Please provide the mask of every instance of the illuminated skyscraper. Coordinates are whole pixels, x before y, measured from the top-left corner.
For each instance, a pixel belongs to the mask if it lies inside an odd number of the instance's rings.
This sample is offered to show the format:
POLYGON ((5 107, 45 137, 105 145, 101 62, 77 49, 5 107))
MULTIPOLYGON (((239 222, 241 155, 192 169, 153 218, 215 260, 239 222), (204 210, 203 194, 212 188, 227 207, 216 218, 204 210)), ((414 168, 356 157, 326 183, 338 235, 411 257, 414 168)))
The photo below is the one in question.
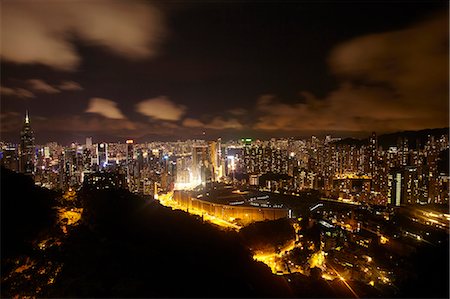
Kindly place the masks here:
POLYGON ((34 174, 35 158, 34 132, 31 128, 28 112, 26 110, 26 115, 24 120, 24 124, 23 128, 21 132, 20 145, 20 172, 27 174, 34 174))
POLYGON ((132 140, 126 140, 127 147, 126 160, 127 165, 129 165, 133 160, 134 153, 134 149, 133 145, 134 141, 132 140))
POLYGON ((400 206, 403 202, 403 198, 404 178, 403 171, 399 169, 397 170, 393 170, 388 176, 388 195, 389 203, 396 206, 400 206))
POLYGON ((3 155, 1 160, 1 164, 7 168, 14 171, 18 171, 19 162, 18 157, 17 150, 16 146, 12 145, 6 147, 3 151, 3 155))
POLYGON ((206 183, 206 169, 208 166, 208 147, 206 146, 197 145, 192 147, 192 170, 193 182, 200 182, 204 184, 206 183))
POLYGON ((218 143, 214 141, 210 141, 212 142, 209 142, 209 152, 210 158, 209 156, 210 166, 211 169, 210 169, 212 176, 211 180, 216 181, 218 180, 219 160, 218 153, 218 149, 217 147, 218 143))
POLYGON ((134 163, 133 164, 134 152, 134 147, 133 145, 134 141, 132 140, 126 140, 127 149, 126 156, 126 164, 127 178, 127 182, 129 186, 130 191, 131 190, 131 186, 133 173, 133 169, 134 163))
POLYGON ((105 168, 108 162, 108 155, 107 150, 108 144, 106 143, 99 143, 97 146, 97 164, 99 167, 99 169, 101 169, 105 168))
POLYGON ((92 137, 87 137, 86 140, 86 148, 89 148, 89 150, 92 146, 92 137))

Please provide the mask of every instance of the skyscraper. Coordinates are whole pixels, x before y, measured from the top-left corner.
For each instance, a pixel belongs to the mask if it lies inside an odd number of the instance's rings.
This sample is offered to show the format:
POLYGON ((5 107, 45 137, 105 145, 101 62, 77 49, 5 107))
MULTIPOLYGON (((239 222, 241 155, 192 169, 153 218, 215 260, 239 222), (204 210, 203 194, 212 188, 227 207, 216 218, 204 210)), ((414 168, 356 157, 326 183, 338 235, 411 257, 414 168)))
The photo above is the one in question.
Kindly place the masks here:
POLYGON ((86 140, 86 148, 89 148, 89 150, 92 146, 92 137, 87 137, 86 140))
POLYGON ((209 152, 210 158, 209 156, 210 165, 210 169, 212 176, 212 180, 215 181, 217 180, 218 174, 218 157, 217 142, 213 141, 211 141, 208 143, 209 147, 209 152))
POLYGON ((99 167, 99 169, 101 169, 105 168, 108 162, 108 155, 107 150, 108 144, 106 143, 99 143, 97 146, 97 164, 99 167))
POLYGON ((134 153, 134 149, 133 145, 134 141, 132 140, 126 140, 127 147, 126 158, 126 162, 128 166, 133 160, 134 153))
POLYGON ((34 174, 35 158, 34 132, 31 128, 29 116, 27 109, 25 117, 23 128, 21 132, 20 145, 20 172, 27 174, 34 174))
POLYGON ((127 151, 126 152, 126 160, 127 180, 128 185, 129 183, 129 188, 131 188, 132 177, 133 173, 133 166, 134 149, 133 145, 134 141, 132 140, 126 140, 127 151))
POLYGON ((192 149, 192 171, 193 181, 196 182, 200 182, 204 184, 206 181, 206 169, 208 166, 208 146, 199 145, 195 145, 192 149))
POLYGON ((404 201, 402 197, 404 186, 404 179, 403 170, 401 169, 395 169, 391 171, 391 172, 388 176, 388 195, 389 203, 395 206, 399 206, 404 203, 402 202, 404 201))
POLYGON ((13 145, 10 145, 3 149, 3 155, 1 161, 1 165, 2 165, 9 169, 14 171, 18 171, 19 162, 18 158, 17 147, 13 145))

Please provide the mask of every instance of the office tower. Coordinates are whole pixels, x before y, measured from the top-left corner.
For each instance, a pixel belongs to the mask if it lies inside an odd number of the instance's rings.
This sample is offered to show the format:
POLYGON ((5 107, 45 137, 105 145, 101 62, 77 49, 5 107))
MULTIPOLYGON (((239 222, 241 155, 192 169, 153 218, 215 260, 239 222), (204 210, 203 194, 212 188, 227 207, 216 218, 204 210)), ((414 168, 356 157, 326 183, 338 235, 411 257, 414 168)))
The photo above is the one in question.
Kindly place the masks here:
POLYGON ((369 170, 371 175, 374 176, 376 168, 377 154, 377 148, 378 144, 377 137, 375 132, 373 132, 372 135, 369 140, 368 154, 369 156, 369 170))
POLYGON ((18 171, 19 169, 19 163, 18 154, 16 146, 10 145, 3 150, 3 154, 1 162, 2 165, 7 168, 14 171, 18 171))
POLYGON ((108 144, 106 143, 99 143, 97 146, 97 164, 99 167, 99 169, 102 169, 106 167, 108 162, 108 154, 107 150, 108 144))
POLYGON ((399 169, 395 170, 393 170, 388 176, 388 197, 389 203, 396 206, 400 206, 403 200, 402 200, 404 181, 403 171, 399 169))
POLYGON ((134 149, 134 141, 132 140, 126 140, 127 147, 126 160, 127 165, 128 165, 133 161, 134 149))
POLYGON ((187 156, 182 156, 176 159, 176 178, 177 188, 182 188, 189 185, 190 183, 190 173, 189 169, 190 165, 190 158, 189 160, 187 156))
POLYGON ((63 183, 64 188, 66 188, 77 185, 79 182, 79 178, 77 178, 76 173, 75 173, 77 169, 77 156, 76 149, 72 148, 65 148, 63 154, 63 179, 64 185, 63 183))
POLYGON ((126 174, 127 182, 129 186, 130 191, 131 189, 131 187, 133 172, 134 151, 134 141, 132 140, 126 140, 126 174))
POLYGON ((405 168, 404 181, 404 202, 410 204, 419 203, 419 187, 418 172, 417 167, 413 166, 409 166, 405 168))
POLYGON ((217 148, 218 143, 214 141, 210 141, 212 142, 209 142, 209 155, 210 155, 209 159, 211 168, 210 170, 212 174, 212 179, 213 181, 217 181, 218 179, 219 161, 218 154, 218 146, 217 148))
POLYGON ((92 146, 92 137, 87 137, 86 140, 86 148, 91 148, 92 146))
POLYGON ((26 114, 22 131, 21 130, 20 147, 20 171, 26 174, 34 174, 35 158, 34 132, 31 128, 29 116, 26 110, 26 114))
POLYGON ((191 168, 194 183, 206 183, 206 169, 208 165, 208 147, 206 146, 196 145, 198 146, 193 146, 192 151, 192 170, 191 168))
POLYGON ((400 152, 400 156, 399 157, 400 161, 400 165, 405 166, 409 164, 409 154, 408 139, 406 138, 399 138, 397 144, 398 142, 397 146, 400 152))
POLYGON ((217 141, 217 162, 216 181, 220 179, 224 176, 224 171, 225 167, 224 165, 225 163, 224 158, 222 154, 222 142, 221 138, 218 138, 217 141))
POLYGON ((245 146, 244 151, 244 164, 246 173, 255 173, 259 174, 271 172, 276 173, 288 173, 288 155, 286 150, 266 146, 264 147, 255 145, 253 146, 245 146))

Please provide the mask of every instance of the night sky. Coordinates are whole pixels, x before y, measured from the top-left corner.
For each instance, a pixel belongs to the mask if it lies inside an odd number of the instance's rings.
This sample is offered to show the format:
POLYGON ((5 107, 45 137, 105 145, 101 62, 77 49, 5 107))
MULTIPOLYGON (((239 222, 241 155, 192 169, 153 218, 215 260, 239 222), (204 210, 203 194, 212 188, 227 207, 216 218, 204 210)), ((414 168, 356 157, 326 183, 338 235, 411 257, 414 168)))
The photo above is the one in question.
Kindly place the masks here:
POLYGON ((85 137, 92 136, 95 141, 122 141, 134 137, 138 142, 195 138, 217 138, 309 136, 313 134, 329 134, 360 137, 375 131, 379 133, 442 127, 448 127, 448 68, 449 62, 448 1, 353 1, 349 2, 323 1, 256 2, 240 1, 170 1, 162 2, 122 1, 21 1, 3 0, 1 10, 1 140, 18 142, 24 114, 28 108, 37 142, 84 142, 85 137))

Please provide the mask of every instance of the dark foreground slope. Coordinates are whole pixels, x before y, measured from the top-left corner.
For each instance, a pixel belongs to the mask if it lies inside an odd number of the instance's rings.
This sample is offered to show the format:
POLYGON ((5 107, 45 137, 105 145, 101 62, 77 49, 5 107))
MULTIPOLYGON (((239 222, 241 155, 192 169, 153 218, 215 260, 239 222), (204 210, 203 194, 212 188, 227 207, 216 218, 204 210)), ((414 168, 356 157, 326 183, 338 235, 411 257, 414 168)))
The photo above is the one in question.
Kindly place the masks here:
POLYGON ((1 183, 1 192, 0 197, 1 201, 1 248, 2 266, 5 266, 4 262, 8 260, 24 254, 30 254, 32 251, 32 242, 41 235, 46 234, 48 230, 56 223, 56 213, 53 207, 56 202, 56 193, 49 190, 37 187, 34 183, 31 177, 16 173, 2 167, 0 171, 1 183))
POLYGON ((172 211, 154 202, 148 202, 125 191, 89 191, 81 195, 85 211, 83 215, 83 223, 64 244, 64 266, 57 283, 45 296, 54 297, 266 297, 282 297, 291 295, 284 279, 272 275, 268 268, 264 265, 253 261, 249 251, 240 244, 236 233, 225 233, 182 212, 172 211))

